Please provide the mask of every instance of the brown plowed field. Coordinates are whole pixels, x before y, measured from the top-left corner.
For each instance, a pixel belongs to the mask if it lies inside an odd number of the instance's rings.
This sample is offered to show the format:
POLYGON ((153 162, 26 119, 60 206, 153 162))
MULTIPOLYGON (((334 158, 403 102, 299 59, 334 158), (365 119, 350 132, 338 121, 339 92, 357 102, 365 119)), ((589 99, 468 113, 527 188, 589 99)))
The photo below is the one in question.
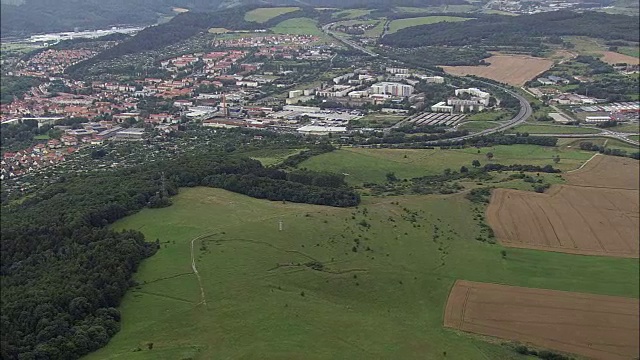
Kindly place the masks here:
POLYGON ((636 65, 640 63, 640 59, 632 56, 627 55, 609 51, 603 51, 602 53, 604 56, 600 59, 605 62, 611 64, 625 63, 627 64, 636 65))
POLYGON ((444 326, 474 333, 527 343, 546 348, 580 355, 596 359, 627 360, 637 357, 640 351, 638 341, 640 334, 639 323, 640 319, 638 299, 519 287, 457 280, 449 296, 444 315, 444 326))
POLYGON ((456 75, 474 75, 491 79, 508 84, 516 86, 521 86, 526 82, 534 78, 552 67, 553 61, 546 59, 520 55, 494 55, 484 60, 491 65, 488 66, 442 66, 445 72, 456 75))
POLYGON ((586 164, 582 169, 562 175, 570 185, 607 188, 628 189, 633 189, 638 190, 640 183, 640 171, 639 162, 633 159, 621 157, 603 156, 598 155, 586 164))
POLYGON ((546 194, 506 189, 497 189, 493 191, 491 202, 487 209, 487 220, 499 242, 506 246, 589 255, 600 255, 638 258, 640 250, 640 239, 639 212, 640 204, 638 188, 638 161, 615 157, 597 156, 582 169, 565 175, 570 185, 556 185, 546 194))

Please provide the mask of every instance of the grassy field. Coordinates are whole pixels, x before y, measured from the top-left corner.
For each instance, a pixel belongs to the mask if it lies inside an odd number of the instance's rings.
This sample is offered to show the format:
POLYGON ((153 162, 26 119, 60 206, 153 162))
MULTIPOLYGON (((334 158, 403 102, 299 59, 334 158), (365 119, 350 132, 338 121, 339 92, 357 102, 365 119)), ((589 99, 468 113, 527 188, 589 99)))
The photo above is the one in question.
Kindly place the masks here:
POLYGON ((454 22, 470 20, 467 18, 447 16, 427 16, 425 17, 421 17, 401 19, 391 21, 389 29, 389 33, 394 33, 402 29, 409 27, 421 25, 431 24, 441 22, 454 22))
POLYGON ((356 120, 351 122, 351 125, 357 125, 358 127, 383 128, 389 127, 395 124, 406 117, 402 115, 376 114, 368 114, 356 120))
POLYGON ((619 53, 637 58, 640 57, 640 48, 638 47, 620 47, 618 50, 619 53))
POLYGON ((602 132, 598 129, 588 128, 575 126, 563 125, 553 125, 531 124, 525 124, 510 129, 506 132, 513 134, 517 132, 521 133, 526 132, 532 134, 596 134, 602 132))
POLYGON ((467 130, 471 132, 477 132, 488 129, 496 127, 500 124, 500 122, 490 121, 468 121, 470 122, 465 122, 461 124, 458 128, 460 130, 467 130))
POLYGON ((631 135, 633 136, 629 136, 629 138, 636 141, 640 141, 640 136, 636 135, 631 135))
POLYGON ((373 10, 369 9, 348 9, 340 11, 339 11, 332 14, 333 19, 334 18, 349 19, 353 19, 368 15, 373 10))
POLYGON ((330 359, 519 359, 523 358, 498 342, 485 342, 481 338, 442 328, 442 314, 449 290, 456 279, 633 297, 638 297, 638 260, 580 256, 520 249, 506 249, 507 256, 503 259, 500 253, 503 247, 473 240, 480 232, 471 204, 460 195, 366 198, 358 208, 343 209, 259 200, 212 188, 181 189, 171 208, 147 209, 114 224, 114 229, 139 229, 151 240, 159 239, 161 247, 157 254, 143 262, 134 278, 140 285, 128 292, 121 305, 122 328, 106 347, 90 355, 85 359, 330 359), (190 240, 202 234, 213 234, 194 244, 195 261, 207 305, 202 302, 200 285, 191 268, 190 240), (315 262, 316 270, 303 264, 315 262), (279 220, 283 222, 283 230, 278 232, 279 220))
POLYGON ((39 140, 49 140, 50 138, 48 134, 44 134, 42 135, 38 135, 34 136, 34 139, 39 140))
POLYGON ((245 20, 253 22, 264 23, 271 19, 280 15, 295 11, 300 9, 297 7, 275 7, 271 8, 257 8, 250 11, 245 14, 245 20))
POLYGON ((561 149, 554 147, 545 147, 530 145, 514 145, 512 146, 499 146, 479 149, 473 148, 449 150, 433 149, 386 149, 346 148, 314 157, 300 164, 301 168, 305 167, 312 170, 324 170, 339 173, 350 174, 346 177, 348 182, 355 185, 369 182, 382 183, 386 181, 386 174, 393 171, 399 179, 410 178, 440 173, 447 168, 457 170, 463 165, 469 167, 472 161, 477 159, 483 164, 487 162, 486 153, 491 151, 494 155, 492 162, 506 165, 511 164, 552 165, 562 170, 571 170, 577 168, 594 153, 571 148, 561 149), (551 158, 555 155, 561 156, 561 163, 554 165, 551 158))
POLYGON ((281 22, 271 29, 274 33, 285 34, 300 34, 313 35, 323 37, 325 36, 323 32, 317 27, 317 23, 315 20, 308 18, 293 18, 281 22))
POLYGON ((480 7, 472 5, 443 5, 441 6, 417 7, 404 7, 400 6, 395 8, 400 12, 413 13, 450 13, 462 13, 475 11, 480 7))
POLYGON ((465 121, 485 121, 504 120, 508 120, 510 117, 510 113, 506 111, 485 111, 471 114, 465 118, 465 121))
POLYGON ((280 163, 288 157, 298 153, 304 149, 262 149, 260 150, 252 151, 241 153, 241 156, 245 157, 249 157, 259 161, 265 166, 275 165, 280 163))
POLYGON ((625 124, 621 124, 614 127, 608 129, 611 130, 620 132, 624 132, 635 133, 640 132, 640 124, 638 123, 629 123, 625 124))

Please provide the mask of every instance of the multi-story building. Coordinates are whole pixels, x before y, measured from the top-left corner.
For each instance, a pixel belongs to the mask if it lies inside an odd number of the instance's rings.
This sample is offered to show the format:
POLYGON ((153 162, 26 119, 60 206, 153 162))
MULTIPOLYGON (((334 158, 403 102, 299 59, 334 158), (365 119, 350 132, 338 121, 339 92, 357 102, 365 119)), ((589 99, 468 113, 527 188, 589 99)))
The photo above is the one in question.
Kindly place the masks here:
POLYGON ((413 86, 400 83, 388 82, 380 82, 371 86, 372 94, 378 94, 391 95, 401 97, 407 97, 412 94, 414 90, 413 86))

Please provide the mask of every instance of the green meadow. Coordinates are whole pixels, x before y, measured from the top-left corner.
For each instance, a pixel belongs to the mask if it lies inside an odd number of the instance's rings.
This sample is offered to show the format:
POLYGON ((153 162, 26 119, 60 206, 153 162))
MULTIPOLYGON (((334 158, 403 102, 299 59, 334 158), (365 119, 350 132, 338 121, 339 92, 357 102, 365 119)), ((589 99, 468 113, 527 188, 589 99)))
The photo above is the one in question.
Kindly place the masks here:
POLYGON ((293 18, 281 22, 271 29, 274 33, 283 34, 305 35, 325 36, 323 32, 319 29, 315 20, 308 18, 293 18))
POLYGON ((427 16, 423 17, 420 17, 401 19, 391 21, 389 29, 389 33, 394 33, 400 30, 405 28, 414 26, 431 24, 441 22, 452 22, 465 21, 470 19, 468 18, 459 17, 451 16, 427 16))
POLYGON ((475 240, 480 231, 479 220, 484 209, 465 200, 462 194, 441 196, 365 197, 358 208, 336 208, 260 200, 212 188, 187 188, 173 198, 173 206, 160 209, 147 209, 114 223, 113 229, 138 229, 151 241, 160 241, 159 253, 143 262, 134 278, 138 285, 128 292, 121 304, 122 328, 105 347, 85 359, 403 359, 524 359, 508 346, 476 336, 442 328, 442 317, 449 290, 456 279, 631 297, 639 297, 638 259, 579 256, 522 249, 512 249, 475 240), (198 236, 204 237, 193 242, 193 255, 198 277, 192 271, 191 243, 198 236))
POLYGON ((514 133, 518 132, 523 133, 525 132, 531 134, 597 134, 601 132, 601 130, 593 128, 573 126, 563 125, 550 125, 528 124, 518 126, 514 127, 508 130, 507 133, 514 133))
POLYGON ((276 17, 280 15, 295 11, 300 9, 297 7, 274 7, 272 8, 257 8, 252 10, 245 13, 245 20, 253 22, 264 23, 271 19, 276 17))
POLYGON ((434 149, 391 149, 345 148, 317 156, 303 162, 298 166, 301 168, 347 174, 346 178, 349 183, 355 185, 371 182, 376 183, 382 183, 386 181, 386 173, 393 172, 400 179, 410 178, 441 173, 447 168, 457 170, 462 166, 470 167, 473 160, 478 160, 483 164, 488 162, 486 155, 490 151, 494 156, 491 162, 507 165, 512 164, 551 165, 564 171, 578 168, 581 164, 592 156, 592 152, 582 151, 577 148, 544 147, 533 145, 514 145, 508 146, 500 145, 489 148, 472 148, 448 150, 434 149), (559 164, 554 164, 552 158, 558 155, 562 158, 559 164))

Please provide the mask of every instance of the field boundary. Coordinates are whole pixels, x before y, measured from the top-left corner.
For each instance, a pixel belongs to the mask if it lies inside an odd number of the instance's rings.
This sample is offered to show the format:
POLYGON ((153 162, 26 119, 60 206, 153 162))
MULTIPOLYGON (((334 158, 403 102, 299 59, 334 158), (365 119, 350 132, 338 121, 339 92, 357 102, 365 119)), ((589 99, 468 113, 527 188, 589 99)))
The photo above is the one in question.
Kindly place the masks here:
POLYGON ((567 173, 571 173, 582 169, 592 160, 597 156, 602 154, 598 153, 597 151, 594 155, 585 162, 577 169, 572 170, 568 171, 567 172, 567 173))

